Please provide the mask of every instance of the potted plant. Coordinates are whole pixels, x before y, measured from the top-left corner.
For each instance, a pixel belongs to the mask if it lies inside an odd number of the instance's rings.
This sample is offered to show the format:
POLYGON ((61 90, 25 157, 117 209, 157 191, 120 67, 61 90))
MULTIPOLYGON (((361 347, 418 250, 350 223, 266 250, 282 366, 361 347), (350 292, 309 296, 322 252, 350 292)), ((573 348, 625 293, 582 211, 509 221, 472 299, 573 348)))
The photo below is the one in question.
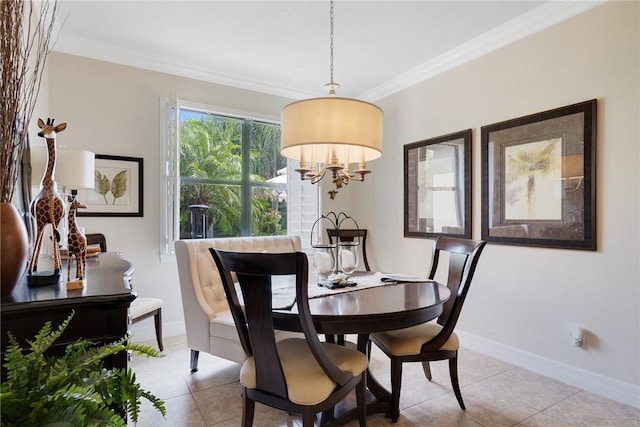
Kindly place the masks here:
POLYGON ((73 317, 73 312, 56 330, 52 330, 51 322, 47 322, 25 349, 21 348, 10 333, 3 366, 6 370, 6 378, 0 386, 0 425, 5 426, 107 426, 126 426, 126 415, 133 423, 137 423, 142 397, 151 402, 153 407, 165 415, 164 402, 140 386, 132 369, 107 369, 102 365, 105 359, 124 350, 149 357, 161 357, 160 353, 152 347, 127 342, 127 337, 106 345, 96 346, 84 338, 66 346, 63 355, 46 355, 47 351, 61 335, 73 317))
POLYGON ((36 4, 33 0, 3 0, 0 5, 0 94, 2 101, 0 112, 0 266, 2 295, 10 294, 25 272, 28 255, 28 241, 25 223, 13 203, 16 184, 22 171, 23 156, 28 145, 28 127, 36 103, 58 6, 57 1, 50 2, 46 0, 36 4))

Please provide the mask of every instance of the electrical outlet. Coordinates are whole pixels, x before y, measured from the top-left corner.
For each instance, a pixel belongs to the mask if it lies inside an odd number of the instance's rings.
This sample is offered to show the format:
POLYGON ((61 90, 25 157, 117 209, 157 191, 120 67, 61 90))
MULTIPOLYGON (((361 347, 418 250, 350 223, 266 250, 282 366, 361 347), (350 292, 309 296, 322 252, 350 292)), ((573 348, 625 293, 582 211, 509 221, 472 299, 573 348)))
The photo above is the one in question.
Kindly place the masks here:
POLYGON ((578 347, 582 346, 583 342, 583 332, 582 328, 574 324, 571 328, 570 337, 571 335, 572 342, 574 346, 578 347))

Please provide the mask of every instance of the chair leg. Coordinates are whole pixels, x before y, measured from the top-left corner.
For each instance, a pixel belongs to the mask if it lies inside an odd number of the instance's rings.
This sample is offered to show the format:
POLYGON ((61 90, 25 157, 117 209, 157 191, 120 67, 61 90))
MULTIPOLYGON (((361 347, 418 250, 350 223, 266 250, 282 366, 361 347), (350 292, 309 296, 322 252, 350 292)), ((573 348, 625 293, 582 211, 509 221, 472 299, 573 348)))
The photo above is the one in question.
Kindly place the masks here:
POLYGON ((432 380, 432 375, 430 369, 429 361, 423 361, 422 364, 423 370, 426 378, 430 381, 432 380))
POLYGON ((160 351, 163 351, 162 332, 162 320, 161 309, 162 308, 158 309, 154 317, 156 336, 157 341, 158 345, 160 351))
POLYGON ((391 385, 392 391, 391 414, 391 419, 393 423, 397 422, 399 415, 399 406, 401 385, 402 375, 402 363, 401 359, 395 357, 391 357, 391 385))
POLYGON ((457 365, 457 351, 455 357, 449 359, 449 366, 451 381, 454 393, 460 406, 462 410, 466 410, 462 397, 460 389, 458 380, 457 365))
MULTIPOLYGON (((302 415, 303 427, 314 427, 316 422, 316 415, 311 408, 304 408, 302 415)), ((247 427, 249 426, 244 426, 247 427)))
POLYGON ((247 397, 246 393, 246 389, 244 389, 242 395, 243 399, 243 403, 242 426, 245 427, 252 427, 253 423, 255 406, 255 402, 251 399, 247 397))
POLYGON ((191 358, 190 362, 191 372, 197 372, 198 370, 198 365, 199 351, 191 349, 191 358))
POLYGON ((359 423, 360 427, 366 427, 366 415, 367 417, 366 408, 366 370, 361 376, 361 380, 360 384, 356 388, 356 400, 357 404, 358 412, 359 423))

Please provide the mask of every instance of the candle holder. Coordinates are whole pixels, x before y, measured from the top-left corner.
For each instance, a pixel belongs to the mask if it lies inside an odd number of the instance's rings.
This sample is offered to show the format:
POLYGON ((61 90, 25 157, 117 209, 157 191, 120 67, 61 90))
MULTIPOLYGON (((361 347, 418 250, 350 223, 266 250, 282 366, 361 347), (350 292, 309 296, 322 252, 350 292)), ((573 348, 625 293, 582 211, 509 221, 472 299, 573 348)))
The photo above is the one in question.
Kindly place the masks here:
POLYGON ((355 228, 359 230, 358 224, 354 219, 343 212, 337 214, 330 212, 320 217, 314 222, 311 232, 311 245, 315 250, 313 266, 319 277, 319 286, 335 287, 336 283, 335 280, 346 285, 351 284, 345 279, 356 270, 359 260, 357 248, 360 243, 359 239, 348 242, 342 242, 339 237, 339 231, 344 221, 350 221, 354 224, 355 228), (317 225, 321 224, 327 220, 335 230, 337 238, 336 243, 322 244, 321 232, 322 228, 318 227, 316 243, 314 245, 314 231, 317 225))

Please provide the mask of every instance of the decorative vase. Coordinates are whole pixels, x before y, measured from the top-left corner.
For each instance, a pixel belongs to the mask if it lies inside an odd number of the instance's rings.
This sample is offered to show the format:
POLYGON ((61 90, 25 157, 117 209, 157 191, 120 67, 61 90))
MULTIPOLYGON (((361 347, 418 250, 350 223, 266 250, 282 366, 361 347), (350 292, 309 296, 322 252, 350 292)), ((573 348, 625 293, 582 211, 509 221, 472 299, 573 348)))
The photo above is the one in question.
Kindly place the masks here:
POLYGON ((10 203, 0 203, 0 278, 1 292, 2 296, 11 294, 22 278, 26 271, 29 254, 28 252, 29 246, 26 227, 15 206, 10 203))

